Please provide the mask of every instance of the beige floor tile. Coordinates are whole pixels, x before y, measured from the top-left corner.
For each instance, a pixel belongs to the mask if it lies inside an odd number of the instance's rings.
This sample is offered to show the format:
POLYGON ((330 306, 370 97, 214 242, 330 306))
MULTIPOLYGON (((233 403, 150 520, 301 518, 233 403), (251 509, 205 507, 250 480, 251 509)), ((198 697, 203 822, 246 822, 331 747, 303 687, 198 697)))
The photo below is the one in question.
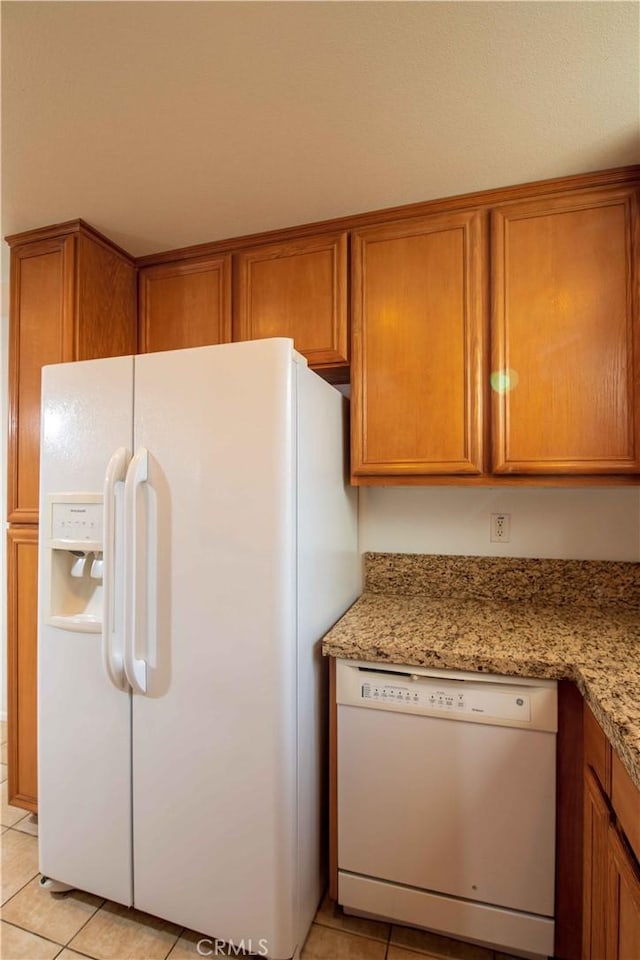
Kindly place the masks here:
POLYGON ((38 836, 38 819, 36 815, 32 814, 27 814, 27 816, 17 822, 13 829, 29 834, 36 837, 38 836))
POLYGON ((8 830, 2 837, 2 876, 0 902, 4 903, 38 874, 38 847, 36 839, 23 833, 12 830, 8 830))
POLYGON ((0 721, 0 743, 7 743, 7 721, 0 721))
POLYGON ((47 940, 2 921, 1 925, 1 943, 0 947, 3 960, 51 960, 59 953, 60 945, 47 940))
POLYGON ((384 960, 386 949, 386 944, 380 941, 358 936, 313 923, 301 954, 302 960, 384 960))
POLYGON ((20 808, 9 805, 7 797, 7 782, 1 784, 1 802, 0 823, 6 827, 12 827, 20 820, 27 816, 29 812, 20 808))
POLYGON ((0 782, 4 782, 7 780, 8 772, 7 764, 4 762, 0 762, 0 782))
POLYGON ((394 944, 390 944, 387 954, 387 960, 431 960, 429 955, 405 949, 394 944))
POLYGON ((413 928, 395 925, 391 929, 391 943, 442 960, 493 960, 493 954, 491 950, 413 928))
POLYGON ((95 914, 69 944, 71 949, 88 954, 98 960, 164 960, 178 939, 180 927, 138 911, 129 909, 113 903, 107 903, 95 914))
MULTIPOLYGON (((204 935, 190 930, 184 930, 173 947, 167 959, 168 960, 189 960, 189 958, 197 957, 203 955, 198 953, 197 946, 200 941, 204 939, 204 935)), ((204 945, 211 949, 210 943, 204 945)), ((209 940, 212 938, 205 938, 209 940)))
POLYGON ((85 960, 93 960, 90 958, 85 954, 81 954, 69 949, 70 948, 65 948, 56 958, 56 960, 76 960, 76 958, 85 958, 85 960))
POLYGON ((66 944, 90 918, 103 903, 102 899, 80 891, 73 891, 63 895, 53 895, 39 887, 39 876, 2 906, 2 918, 34 933, 45 936, 62 944, 66 944))
MULTIPOLYGON (((189 930, 184 930, 166 960, 190 960, 204 956, 218 957, 231 956, 252 956, 249 952, 239 952, 240 944, 232 947, 209 936, 189 930), (202 943, 201 950, 204 952, 198 952, 198 943, 202 943)), ((260 943, 253 943, 254 952, 260 951, 260 943)), ((247 951, 251 945, 246 941, 247 951)))
POLYGON ((322 902, 315 918, 315 923, 363 936, 384 941, 388 941, 390 930, 390 924, 347 915, 338 904, 330 900, 327 894, 322 902))

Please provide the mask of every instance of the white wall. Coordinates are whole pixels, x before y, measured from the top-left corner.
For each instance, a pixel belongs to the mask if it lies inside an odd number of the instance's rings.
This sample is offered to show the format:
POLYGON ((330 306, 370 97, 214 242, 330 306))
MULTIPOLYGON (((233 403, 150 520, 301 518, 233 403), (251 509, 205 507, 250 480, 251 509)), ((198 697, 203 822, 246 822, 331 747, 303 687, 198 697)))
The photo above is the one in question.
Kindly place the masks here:
POLYGON ((441 554, 640 561, 640 488, 559 488, 363 487, 360 491, 360 544, 362 551, 441 554), (505 544, 491 543, 489 539, 490 513, 505 512, 511 514, 511 541, 505 544))

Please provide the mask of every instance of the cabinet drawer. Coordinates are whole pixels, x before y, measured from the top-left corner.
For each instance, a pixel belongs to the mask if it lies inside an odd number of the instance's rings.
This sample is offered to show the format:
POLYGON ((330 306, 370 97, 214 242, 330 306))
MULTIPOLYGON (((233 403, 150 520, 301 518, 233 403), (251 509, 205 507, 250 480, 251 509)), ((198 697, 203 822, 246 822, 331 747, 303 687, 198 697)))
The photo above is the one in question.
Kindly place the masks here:
POLYGON ((584 717, 584 740, 585 762, 592 768, 606 795, 611 796, 611 758, 612 752, 610 744, 588 705, 585 704, 584 717))

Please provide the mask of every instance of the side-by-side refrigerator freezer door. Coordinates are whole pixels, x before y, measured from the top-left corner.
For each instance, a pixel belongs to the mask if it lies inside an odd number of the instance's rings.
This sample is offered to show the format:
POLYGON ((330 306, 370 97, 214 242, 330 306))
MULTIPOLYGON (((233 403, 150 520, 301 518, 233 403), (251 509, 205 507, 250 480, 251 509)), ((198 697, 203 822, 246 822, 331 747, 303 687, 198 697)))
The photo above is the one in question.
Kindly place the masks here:
POLYGON ((122 672, 120 655, 104 641, 115 642, 122 603, 121 563, 123 477, 132 451, 133 357, 126 357, 44 367, 41 448, 38 662, 39 832, 40 868, 42 875, 127 905, 132 903, 131 805, 131 696, 122 672), (110 627, 104 637, 105 606, 110 627))
POLYGON ((135 906, 193 929, 277 958, 292 956, 295 946, 296 859, 295 588, 294 418, 292 345, 286 340, 267 340, 136 356, 134 449, 142 478, 135 503, 132 479, 129 499, 136 540, 132 573, 136 582, 135 655, 141 689, 133 693, 133 787, 135 906))

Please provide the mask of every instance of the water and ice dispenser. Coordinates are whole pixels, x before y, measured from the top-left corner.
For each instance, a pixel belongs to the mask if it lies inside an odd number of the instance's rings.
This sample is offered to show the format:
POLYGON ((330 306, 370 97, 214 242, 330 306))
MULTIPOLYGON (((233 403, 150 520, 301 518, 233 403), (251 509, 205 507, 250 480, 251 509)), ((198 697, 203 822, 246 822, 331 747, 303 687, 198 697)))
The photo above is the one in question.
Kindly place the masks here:
POLYGON ((45 594, 43 598, 46 620, 49 624, 68 630, 87 632, 100 632, 102 628, 103 590, 103 499, 102 494, 52 494, 47 497, 46 535, 44 540, 46 571, 44 582, 45 594))

